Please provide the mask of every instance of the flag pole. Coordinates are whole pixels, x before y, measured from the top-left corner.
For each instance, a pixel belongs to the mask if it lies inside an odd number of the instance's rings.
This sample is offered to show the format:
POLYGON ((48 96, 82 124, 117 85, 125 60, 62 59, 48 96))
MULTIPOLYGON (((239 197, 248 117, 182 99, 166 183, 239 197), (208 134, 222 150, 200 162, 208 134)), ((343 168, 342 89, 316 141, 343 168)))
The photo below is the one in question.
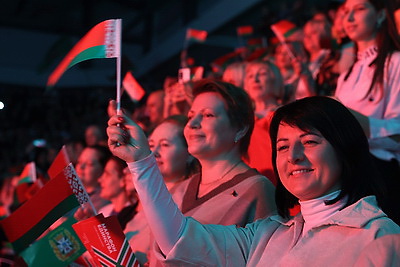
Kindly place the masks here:
POLYGON ((121 29, 122 19, 117 19, 117 32, 119 36, 117 36, 118 44, 118 52, 117 59, 116 74, 117 92, 116 96, 117 108, 117 114, 121 114, 121 41, 122 33, 121 29))

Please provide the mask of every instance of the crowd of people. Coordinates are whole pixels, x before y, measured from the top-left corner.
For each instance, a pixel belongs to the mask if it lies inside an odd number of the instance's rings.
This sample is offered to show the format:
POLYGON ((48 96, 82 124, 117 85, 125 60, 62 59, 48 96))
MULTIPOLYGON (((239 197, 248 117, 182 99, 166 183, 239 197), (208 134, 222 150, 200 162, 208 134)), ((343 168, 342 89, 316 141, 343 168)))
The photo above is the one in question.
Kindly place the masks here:
MULTIPOLYGON (((331 13, 316 12, 302 25, 297 25, 297 33, 287 37, 286 41, 274 44, 260 58, 234 62, 224 67, 224 73, 212 73, 203 79, 183 83, 178 79, 166 80, 164 87, 149 94, 143 107, 117 113, 117 104, 113 99, 105 109, 109 127, 90 124, 84 130, 84 140, 65 144, 71 159, 96 209, 106 216, 116 215, 135 254, 142 265, 151 266, 368 266, 400 266, 400 194, 396 193, 400 185, 400 69, 400 29, 396 28, 396 2, 388 0, 346 0, 331 13)), ((16 174, 3 177, 1 199, 5 217, 15 209, 10 192, 15 184, 16 174)), ((48 165, 37 162, 45 181, 48 165)), ((85 215, 77 211, 76 217, 85 215)))

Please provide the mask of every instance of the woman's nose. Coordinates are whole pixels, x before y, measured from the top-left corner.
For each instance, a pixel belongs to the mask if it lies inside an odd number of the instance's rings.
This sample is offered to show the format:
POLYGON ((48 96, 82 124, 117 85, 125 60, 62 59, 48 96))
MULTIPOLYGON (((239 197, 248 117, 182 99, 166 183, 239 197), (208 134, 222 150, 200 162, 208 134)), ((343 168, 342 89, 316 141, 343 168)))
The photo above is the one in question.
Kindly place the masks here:
POLYGON ((345 18, 346 20, 351 22, 354 21, 354 12, 353 11, 349 11, 346 16, 345 18))
POLYGON ((293 146, 289 149, 288 158, 288 162, 294 164, 298 163, 304 160, 304 149, 301 145, 297 144, 293 146))
POLYGON ((199 128, 200 126, 200 124, 201 120, 199 115, 195 115, 197 116, 193 116, 188 122, 187 125, 191 128, 199 128))
POLYGON ((156 157, 160 157, 159 148, 161 147, 158 145, 156 146, 155 146, 152 148, 154 156, 156 157))

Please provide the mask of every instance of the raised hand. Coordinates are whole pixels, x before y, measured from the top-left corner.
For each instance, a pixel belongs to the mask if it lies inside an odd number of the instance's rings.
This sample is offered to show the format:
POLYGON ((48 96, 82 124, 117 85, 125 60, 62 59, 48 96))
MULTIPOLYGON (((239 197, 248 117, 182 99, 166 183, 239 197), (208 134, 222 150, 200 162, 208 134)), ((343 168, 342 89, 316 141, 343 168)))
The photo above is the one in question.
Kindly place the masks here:
POLYGON ((145 134, 141 128, 127 116, 124 114, 117 114, 116 106, 116 102, 113 100, 111 100, 108 107, 108 113, 110 117, 108 124, 107 130, 108 140, 108 145, 111 152, 116 156, 127 162, 132 162, 140 160, 148 156, 151 152, 149 148, 147 138, 145 134))

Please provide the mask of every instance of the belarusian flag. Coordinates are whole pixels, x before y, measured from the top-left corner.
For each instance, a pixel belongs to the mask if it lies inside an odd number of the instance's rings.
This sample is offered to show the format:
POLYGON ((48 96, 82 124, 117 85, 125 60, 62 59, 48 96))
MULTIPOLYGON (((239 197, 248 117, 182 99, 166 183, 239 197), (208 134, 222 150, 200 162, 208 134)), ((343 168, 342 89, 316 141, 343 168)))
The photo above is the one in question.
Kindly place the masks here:
POLYGON ((125 76, 122 83, 123 87, 128 94, 132 100, 132 101, 137 102, 141 100, 145 94, 145 91, 141 85, 139 84, 130 71, 128 71, 125 76))
POLYGON ((204 42, 206 39, 208 34, 207 31, 203 30, 199 30, 190 28, 188 28, 186 34, 186 40, 193 40, 199 42, 204 42))
POLYGON ((68 217, 66 221, 62 223, 59 227, 50 232, 19 254, 30 267, 51 266, 66 266, 73 262, 84 253, 86 249, 71 226, 78 221, 72 217, 68 217))
POLYGON ((285 20, 282 20, 270 26, 272 30, 281 42, 285 42, 285 40, 295 32, 298 30, 298 29, 295 24, 289 21, 285 20))
POLYGON ((55 177, 71 162, 66 149, 65 145, 64 145, 54 159, 47 172, 49 176, 51 179, 55 177))
POLYGON ((247 26, 243 26, 237 27, 237 35, 240 36, 244 36, 253 34, 254 29, 253 28, 251 25, 245 25, 247 26))
POLYGON ((47 86, 54 86, 59 79, 66 70, 79 62, 91 59, 100 58, 113 58, 120 57, 121 35, 121 19, 109 19, 98 24, 89 31, 73 48, 60 63, 50 76, 47 83, 47 86))
POLYGON ((11 242, 15 252, 18 253, 30 245, 35 240, 59 218, 72 209, 79 206, 79 203, 66 178, 63 172, 58 176, 46 183, 42 189, 38 192, 29 200, 15 211, 11 215, 5 219, 0 221, 0 224, 9 242, 11 242))
POLYGON ((131 267, 140 266, 124 234, 116 216, 112 216, 105 218, 102 213, 96 216, 79 222, 73 225, 75 231, 89 252, 93 257, 98 262, 99 266, 111 266, 109 267, 120 266, 131 267))
POLYGON ((19 177, 19 179, 17 185, 19 185, 25 183, 34 183, 37 179, 36 173, 36 169, 35 162, 29 162, 24 168, 22 172, 19 177))

